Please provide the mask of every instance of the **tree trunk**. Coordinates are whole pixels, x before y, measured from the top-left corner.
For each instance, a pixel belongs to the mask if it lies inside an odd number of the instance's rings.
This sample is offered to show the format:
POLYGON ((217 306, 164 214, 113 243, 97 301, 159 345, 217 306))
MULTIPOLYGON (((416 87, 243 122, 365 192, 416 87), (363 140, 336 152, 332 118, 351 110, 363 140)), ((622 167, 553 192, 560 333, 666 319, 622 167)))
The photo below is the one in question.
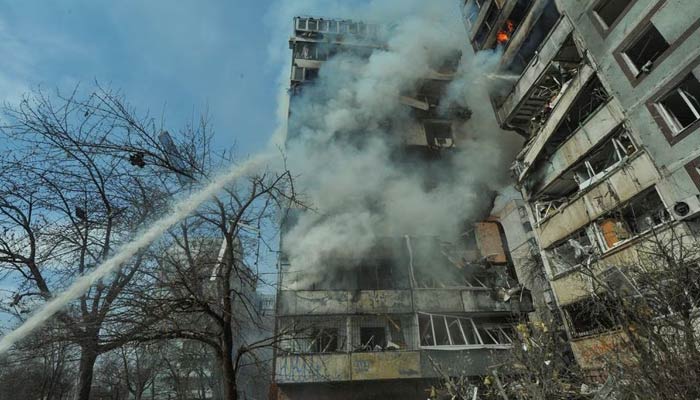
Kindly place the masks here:
POLYGON ((224 400, 238 400, 238 396, 236 380, 236 373, 233 361, 233 344, 232 335, 229 329, 225 329, 222 339, 222 354, 220 355, 221 371, 222 369, 223 397, 224 400))
POLYGON ((81 354, 79 368, 79 373, 77 389, 76 400, 89 400, 93 377, 94 365, 98 355, 96 349, 92 346, 88 345, 86 346, 81 346, 81 354))

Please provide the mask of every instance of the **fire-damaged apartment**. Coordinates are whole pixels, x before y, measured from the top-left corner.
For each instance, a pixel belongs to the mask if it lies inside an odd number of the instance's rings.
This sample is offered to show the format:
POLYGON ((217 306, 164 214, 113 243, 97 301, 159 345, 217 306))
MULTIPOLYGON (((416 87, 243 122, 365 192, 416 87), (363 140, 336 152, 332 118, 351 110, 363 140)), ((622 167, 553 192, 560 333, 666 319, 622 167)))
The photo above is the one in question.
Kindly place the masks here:
MULTIPOLYGON (((417 129, 406 129, 397 151, 418 168, 430 168, 448 158, 464 141, 451 126, 473 118, 469 109, 436 112, 461 58, 486 50, 499 57, 499 72, 506 76, 483 101, 492 105, 493 113, 478 119, 484 128, 525 141, 512 167, 515 187, 521 196, 492 210, 489 217, 465 227, 459 252, 432 236, 390 236, 379 238, 357 268, 336 268, 333 276, 319 281, 303 279, 304 270, 290 265, 284 254, 280 257, 275 330, 284 337, 274 356, 274 396, 280 399, 425 399, 431 397, 431 389, 442 376, 484 377, 513 344, 517 320, 551 314, 561 317, 576 363, 593 374, 597 369, 595 351, 607 338, 618 334, 614 327, 605 330, 580 313, 591 296, 589 284, 575 272, 583 266, 603 274, 634 258, 639 244, 649 233, 673 229, 694 237, 700 230, 700 68, 700 7, 697 0, 458 0, 463 13, 465 50, 454 62, 439 65, 423 79, 418 92, 400 97, 417 129), (530 277, 534 258, 543 270, 544 281, 536 282, 530 277)), ((290 44, 292 54, 289 136, 293 136, 294 102, 319 78, 319 69, 335 54, 348 51, 369 56, 378 43, 376 25, 356 21, 297 16, 290 44)))

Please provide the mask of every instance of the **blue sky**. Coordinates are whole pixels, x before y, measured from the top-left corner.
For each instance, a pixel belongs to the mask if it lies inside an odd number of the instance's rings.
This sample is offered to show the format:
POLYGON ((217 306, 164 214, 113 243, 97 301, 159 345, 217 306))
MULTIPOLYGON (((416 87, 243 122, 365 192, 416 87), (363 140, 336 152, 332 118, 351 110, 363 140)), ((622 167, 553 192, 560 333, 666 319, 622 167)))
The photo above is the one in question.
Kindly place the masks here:
MULTIPOLYGON (((272 2, 260 1, 89 1, 85 0, 49 1, 18 1, 2 0, 0 7, 0 98, 14 103, 26 90, 36 87, 70 89, 78 83, 87 88, 96 80, 122 90, 130 102, 141 110, 149 109, 156 116, 164 113, 167 127, 172 130, 208 108, 216 133, 216 147, 226 148, 236 143, 240 153, 247 154, 263 146, 274 128, 277 88, 283 60, 271 56, 270 45, 278 32, 271 28, 270 18, 272 2)), ((276 38, 284 43, 285 37, 276 38)))
MULTIPOLYGON (((174 131, 191 119, 208 110, 215 133, 214 144, 218 150, 230 149, 235 143, 238 155, 245 156, 265 147, 277 124, 277 99, 286 83, 290 55, 287 45, 292 26, 291 16, 301 14, 350 16, 357 4, 367 0, 342 1, 338 0, 139 0, 64 0, 60 1, 0 0, 0 100, 17 103, 24 93, 34 88, 72 90, 77 84, 89 89, 95 80, 122 91, 130 103, 140 111, 150 110, 152 115, 164 115, 167 129, 174 131)), ((0 290, 13 288, 13 282, 0 280, 0 290)))

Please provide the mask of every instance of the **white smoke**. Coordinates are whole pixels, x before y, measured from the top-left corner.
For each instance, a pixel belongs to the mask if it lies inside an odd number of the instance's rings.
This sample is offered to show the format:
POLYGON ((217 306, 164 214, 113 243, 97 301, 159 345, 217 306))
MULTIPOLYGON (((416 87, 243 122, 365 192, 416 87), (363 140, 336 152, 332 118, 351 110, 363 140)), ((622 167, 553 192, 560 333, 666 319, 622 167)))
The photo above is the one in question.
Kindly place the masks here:
MULTIPOLYGON (((468 57, 466 33, 462 24, 457 2, 447 0, 429 1, 375 1, 348 14, 337 14, 331 5, 324 17, 359 18, 369 22, 388 22, 393 27, 387 32, 386 47, 374 50, 368 59, 349 54, 341 53, 325 63, 314 85, 303 89, 303 94, 293 101, 286 148, 291 170, 300 175, 300 187, 308 196, 315 212, 304 212, 282 239, 293 270, 304 272, 305 279, 296 283, 302 286, 333 276, 334 268, 348 267, 328 262, 334 258, 359 262, 381 236, 430 235, 456 242, 468 221, 475 221, 486 216, 495 192, 508 183, 508 167, 521 142, 496 126, 488 94, 497 82, 488 75, 497 69, 498 55, 490 52, 468 57), (408 108, 399 101, 400 94, 415 92, 418 83, 456 51, 465 54, 454 80, 448 88, 445 98, 448 102, 468 107, 472 112, 471 118, 455 133, 458 149, 452 156, 423 169, 414 163, 397 161, 396 152, 412 128, 408 108)), ((287 15, 287 26, 291 28, 291 16, 287 15)), ((299 10, 299 14, 309 14, 309 10, 299 10)))

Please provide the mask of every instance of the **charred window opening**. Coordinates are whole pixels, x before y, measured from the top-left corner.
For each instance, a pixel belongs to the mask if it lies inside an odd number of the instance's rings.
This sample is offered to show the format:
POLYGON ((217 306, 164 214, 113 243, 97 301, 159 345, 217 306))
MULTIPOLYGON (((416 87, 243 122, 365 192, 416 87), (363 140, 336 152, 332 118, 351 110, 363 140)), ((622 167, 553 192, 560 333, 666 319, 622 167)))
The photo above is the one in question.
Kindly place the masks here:
POLYGON ((696 122, 700 119, 700 81, 691 73, 690 73, 674 88, 657 102, 656 105, 667 125, 670 127, 673 134, 677 134, 696 122))
POLYGON ((582 125, 587 121, 589 117, 608 101, 609 95, 602 85, 598 78, 594 77, 580 91, 574 103, 571 105, 559 126, 550 138, 545 147, 546 154, 551 154, 572 135, 582 125))
POLYGON ((386 335, 386 331, 384 327, 360 327, 360 336, 361 350, 368 351, 380 351, 384 349, 387 345, 386 335))
POLYGON ((467 347, 500 346, 510 346, 514 337, 514 332, 511 323, 504 321, 494 321, 488 320, 476 321, 471 318, 447 315, 419 313, 420 347, 429 348, 437 347, 461 349, 467 347))
POLYGON ((643 233, 670 220, 670 216, 657 191, 652 186, 652 188, 636 196, 629 202, 625 205, 610 213, 601 218, 596 224, 598 237, 599 242, 607 249, 612 248, 622 243, 626 240, 643 233))
POLYGON ((394 274, 396 267, 393 261, 388 259, 380 259, 368 264, 361 265, 358 272, 357 270, 358 289, 363 290, 380 290, 393 289, 400 285, 396 285, 395 282, 398 277, 394 274))
POLYGON ((622 53, 626 63, 635 76, 639 76, 642 73, 649 73, 654 66, 654 62, 671 46, 653 24, 649 24, 640 37, 636 40, 622 53))
POLYGON ((566 305, 562 307, 565 313, 572 337, 577 338, 589 336, 606 332, 615 328, 619 325, 614 314, 616 309, 616 303, 606 294, 596 295, 596 298, 583 300, 572 304, 566 305))
POLYGON ((426 135, 427 142, 430 147, 441 148, 449 148, 454 146, 454 143, 452 129, 452 121, 434 121, 424 121, 423 123, 426 135))
POLYGON ((572 269, 580 265, 588 262, 595 253, 596 249, 586 229, 582 228, 551 248, 546 253, 555 273, 561 273, 572 269))
POLYGON ((465 234, 469 240, 464 247, 443 243, 432 237, 416 237, 408 238, 406 242, 416 288, 456 288, 473 287, 486 288, 494 279, 494 270, 484 267, 483 257, 479 252, 474 231, 465 234))
POLYGON ((633 0, 604 0, 595 7, 593 11, 596 18, 605 29, 609 29, 622 14, 632 1, 633 0))

